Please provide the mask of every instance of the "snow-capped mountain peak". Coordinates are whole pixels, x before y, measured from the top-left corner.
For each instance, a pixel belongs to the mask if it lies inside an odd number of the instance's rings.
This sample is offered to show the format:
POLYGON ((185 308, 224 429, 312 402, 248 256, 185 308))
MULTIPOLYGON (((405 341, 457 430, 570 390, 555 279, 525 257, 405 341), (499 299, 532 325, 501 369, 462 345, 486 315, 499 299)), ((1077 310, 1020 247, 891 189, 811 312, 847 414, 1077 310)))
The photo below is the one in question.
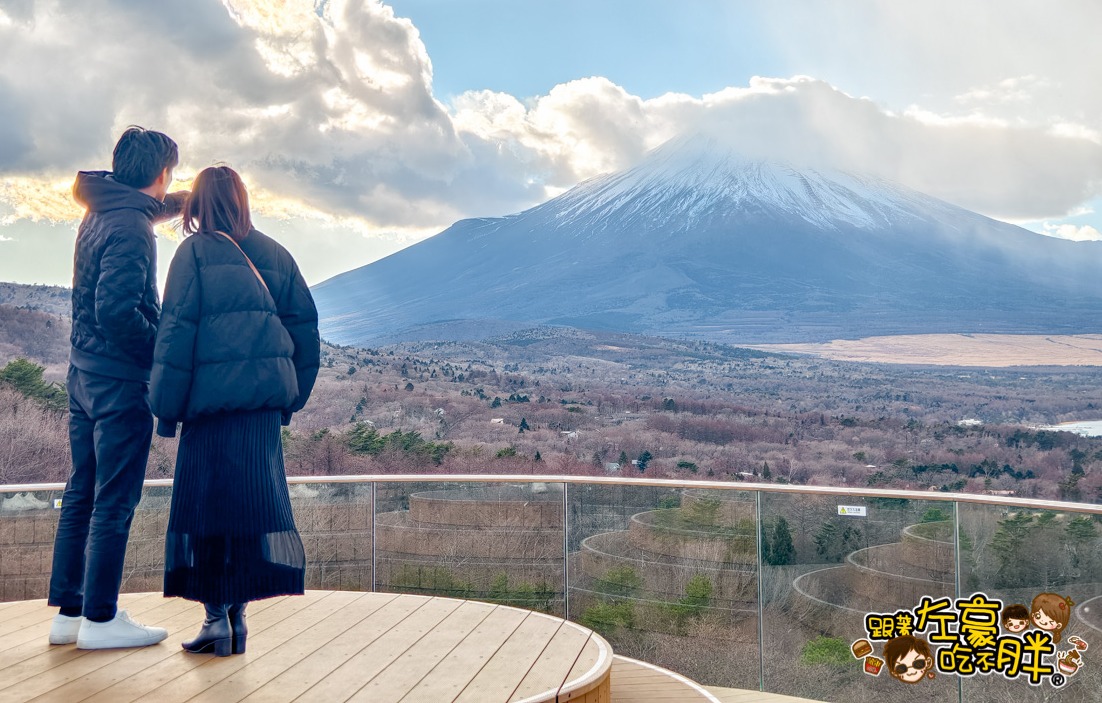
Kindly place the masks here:
POLYGON ((614 219, 667 225, 674 230, 689 230, 708 218, 726 216, 734 211, 782 213, 831 230, 842 224, 863 229, 877 228, 901 217, 914 218, 934 205, 944 208, 944 203, 876 177, 818 168, 797 168, 787 163, 750 159, 713 138, 697 135, 672 140, 651 151, 640 164, 628 170, 596 177, 535 209, 552 209, 561 226, 575 226, 614 219))

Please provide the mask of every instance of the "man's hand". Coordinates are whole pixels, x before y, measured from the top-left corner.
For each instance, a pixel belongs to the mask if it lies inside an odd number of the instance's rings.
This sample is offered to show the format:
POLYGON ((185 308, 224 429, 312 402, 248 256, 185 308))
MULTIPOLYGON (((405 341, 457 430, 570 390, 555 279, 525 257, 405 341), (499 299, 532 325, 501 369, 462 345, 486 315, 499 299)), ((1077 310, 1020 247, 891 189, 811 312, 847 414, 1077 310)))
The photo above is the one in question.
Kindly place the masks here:
POLYGON ((190 193, 189 191, 177 191, 172 193, 167 194, 164 201, 164 209, 157 221, 161 221, 179 216, 182 213, 183 207, 190 193))

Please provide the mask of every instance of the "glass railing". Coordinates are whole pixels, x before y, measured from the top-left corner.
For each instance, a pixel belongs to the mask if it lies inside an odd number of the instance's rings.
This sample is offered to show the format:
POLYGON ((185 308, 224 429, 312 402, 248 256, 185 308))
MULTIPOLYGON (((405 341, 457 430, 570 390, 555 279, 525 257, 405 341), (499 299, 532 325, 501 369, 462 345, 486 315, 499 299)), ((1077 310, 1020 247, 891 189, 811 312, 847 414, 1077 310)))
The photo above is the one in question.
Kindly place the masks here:
MULTIPOLYGON (((1099 701, 1102 678, 1102 506, 975 495, 728 483, 557 476, 367 476, 290 479, 292 502, 308 556, 307 587, 317 589, 399 591, 492 601, 561 615, 601 632, 619 654, 655 663, 707 685, 760 690, 822 700, 1099 701), (902 658, 901 681, 890 675, 902 658), (1025 612, 1020 622, 1002 620, 1025 612)), ((61 485, 0 486, 0 599, 45 598, 61 485)), ((124 591, 159 591, 171 481, 149 481, 135 517, 127 555, 124 591)))

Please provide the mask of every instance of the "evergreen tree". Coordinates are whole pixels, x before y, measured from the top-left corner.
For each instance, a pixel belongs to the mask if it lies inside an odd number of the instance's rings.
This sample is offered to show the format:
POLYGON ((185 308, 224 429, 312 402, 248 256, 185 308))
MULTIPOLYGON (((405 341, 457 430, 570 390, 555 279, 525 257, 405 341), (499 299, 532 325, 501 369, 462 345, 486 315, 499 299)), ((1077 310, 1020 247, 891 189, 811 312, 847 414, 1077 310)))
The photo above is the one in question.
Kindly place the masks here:
POLYGON ((828 521, 823 523, 814 538, 817 553, 822 557, 833 560, 834 552, 833 546, 837 541, 839 531, 836 525, 832 521, 828 521))
POLYGON ((764 521, 759 522, 761 558, 763 564, 773 564, 771 546, 769 542, 769 536, 764 521))
POLYGON ((622 468, 629 463, 628 457, 625 451, 621 451, 620 456, 619 454, 618 462, 622 468))
POLYGON ((378 455, 386 448, 386 440, 378 432, 374 426, 358 421, 346 435, 346 444, 353 453, 378 455))
POLYGON ((847 555, 861 546, 862 534, 858 528, 848 525, 840 530, 834 521, 827 521, 822 524, 814 539, 816 546, 816 551, 824 560, 832 562, 839 562, 847 555))
POLYGON ((650 461, 653 457, 649 451, 644 450, 640 455, 638 459, 638 468, 640 472, 644 472, 646 468, 650 461))
POLYGON ((519 433, 523 433, 527 430, 531 430, 525 418, 522 417, 519 426, 519 433))
POLYGON ((784 517, 780 515, 774 523, 770 540, 769 563, 773 565, 784 565, 792 563, 795 553, 791 532, 788 523, 784 517))
POLYGON ((59 383, 48 383, 43 380, 44 368, 24 358, 19 358, 8 363, 0 372, 0 382, 10 386, 26 397, 40 402, 48 409, 59 412, 67 411, 68 405, 68 397, 66 391, 59 383))

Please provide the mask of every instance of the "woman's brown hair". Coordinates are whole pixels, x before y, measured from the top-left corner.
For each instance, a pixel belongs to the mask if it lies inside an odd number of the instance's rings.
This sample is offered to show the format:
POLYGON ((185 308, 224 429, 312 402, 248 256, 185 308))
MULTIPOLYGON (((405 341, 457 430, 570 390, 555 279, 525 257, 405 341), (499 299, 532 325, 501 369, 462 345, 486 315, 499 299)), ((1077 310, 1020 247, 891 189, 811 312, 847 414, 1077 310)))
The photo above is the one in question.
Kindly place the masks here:
POLYGON ((239 175, 231 168, 223 166, 205 168, 197 175, 183 210, 183 229, 188 234, 199 232, 225 232, 237 240, 244 239, 252 228, 247 191, 239 175))
POLYGON ((1056 623, 1056 628, 1051 631, 1054 644, 1059 644, 1062 638, 1063 630, 1070 620, 1072 607, 1076 604, 1069 598, 1049 591, 1038 595, 1032 600, 1031 611, 1035 616, 1038 612, 1042 612, 1056 623))

